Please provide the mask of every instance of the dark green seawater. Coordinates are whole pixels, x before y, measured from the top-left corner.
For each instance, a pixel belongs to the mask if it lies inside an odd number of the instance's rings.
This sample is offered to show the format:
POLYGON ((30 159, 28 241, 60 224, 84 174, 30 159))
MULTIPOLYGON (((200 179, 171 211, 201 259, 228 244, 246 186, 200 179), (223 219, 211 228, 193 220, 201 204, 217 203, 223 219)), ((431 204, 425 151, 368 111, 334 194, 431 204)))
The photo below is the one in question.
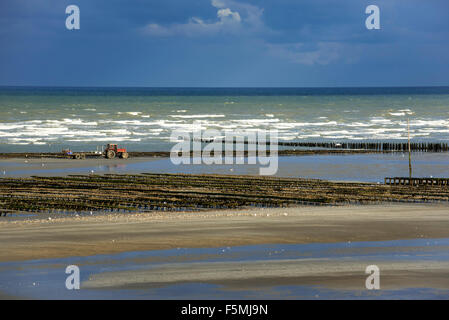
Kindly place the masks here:
POLYGON ((59 151, 63 148, 88 151, 110 142, 122 145, 133 151, 165 151, 170 149, 169 137, 173 130, 183 130, 189 132, 208 129, 216 129, 220 131, 278 129, 280 141, 319 140, 402 140, 407 138, 407 117, 411 122, 411 135, 414 140, 433 141, 447 141, 449 130, 449 87, 401 88, 46 88, 24 87, 0 87, 0 152, 45 151, 59 151))

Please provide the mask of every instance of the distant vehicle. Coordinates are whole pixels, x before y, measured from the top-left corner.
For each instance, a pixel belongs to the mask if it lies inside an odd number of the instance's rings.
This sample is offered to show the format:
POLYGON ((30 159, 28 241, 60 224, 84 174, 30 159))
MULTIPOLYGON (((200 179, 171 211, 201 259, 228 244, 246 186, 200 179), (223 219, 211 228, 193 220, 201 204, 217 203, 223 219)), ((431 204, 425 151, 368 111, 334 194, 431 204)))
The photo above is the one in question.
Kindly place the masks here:
POLYGON ((128 154, 126 148, 118 148, 117 144, 107 144, 105 149, 104 152, 104 156, 109 159, 112 159, 116 157, 117 156, 120 158, 127 159, 129 155, 128 154))
POLYGON ((63 156, 68 157, 66 158, 78 159, 76 160, 85 159, 86 157, 86 153, 82 152, 74 152, 69 149, 63 149, 62 152, 63 156))
POLYGON ((118 148, 117 144, 107 144, 103 151, 81 152, 74 152, 69 149, 63 149, 62 151, 63 157, 74 159, 86 159, 86 156, 92 157, 96 157, 103 156, 108 159, 112 159, 118 157, 126 160, 130 156, 127 152, 126 148, 118 148))

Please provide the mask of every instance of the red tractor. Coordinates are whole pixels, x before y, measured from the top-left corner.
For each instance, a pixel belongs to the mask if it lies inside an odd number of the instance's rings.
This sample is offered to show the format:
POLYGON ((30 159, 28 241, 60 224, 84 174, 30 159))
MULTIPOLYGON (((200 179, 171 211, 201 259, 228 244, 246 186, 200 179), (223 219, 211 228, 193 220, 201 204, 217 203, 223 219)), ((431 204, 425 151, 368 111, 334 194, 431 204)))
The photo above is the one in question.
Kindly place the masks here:
POLYGON ((116 157, 117 156, 120 158, 127 159, 129 155, 128 154, 126 148, 121 148, 120 150, 117 146, 117 144, 107 144, 105 149, 104 152, 104 156, 109 159, 112 159, 116 157))

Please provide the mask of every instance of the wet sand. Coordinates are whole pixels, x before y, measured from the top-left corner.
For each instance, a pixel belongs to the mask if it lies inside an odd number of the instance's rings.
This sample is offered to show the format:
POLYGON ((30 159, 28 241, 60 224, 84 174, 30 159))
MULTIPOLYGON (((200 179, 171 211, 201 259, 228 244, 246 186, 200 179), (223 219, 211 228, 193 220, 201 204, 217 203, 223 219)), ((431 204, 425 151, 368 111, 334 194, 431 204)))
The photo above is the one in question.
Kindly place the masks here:
POLYGON ((449 217, 447 206, 414 204, 416 205, 379 205, 328 207, 300 207, 269 209, 246 209, 200 212, 160 212, 69 217, 41 215, 33 218, 19 219, 1 218, 0 223, 0 242, 2 246, 0 253, 0 262, 104 254, 110 254, 133 251, 155 250, 177 248, 192 248, 266 244, 323 243, 355 241, 373 241, 426 238, 449 238, 449 217))
MULTIPOLYGON (((360 259, 356 260, 302 259, 288 260, 259 261, 245 262, 191 263, 161 265, 156 267, 139 270, 112 272, 104 272, 93 275, 86 281, 82 283, 82 289, 142 289, 174 284, 193 282, 198 283, 208 283, 222 285, 228 290, 237 290, 260 289, 285 285, 319 285, 334 289, 351 290, 365 290, 365 268, 373 263, 373 261, 360 259)), ((374 261, 381 271, 382 281, 382 289, 389 290, 408 288, 420 288, 449 289, 449 262, 445 261, 374 261)))

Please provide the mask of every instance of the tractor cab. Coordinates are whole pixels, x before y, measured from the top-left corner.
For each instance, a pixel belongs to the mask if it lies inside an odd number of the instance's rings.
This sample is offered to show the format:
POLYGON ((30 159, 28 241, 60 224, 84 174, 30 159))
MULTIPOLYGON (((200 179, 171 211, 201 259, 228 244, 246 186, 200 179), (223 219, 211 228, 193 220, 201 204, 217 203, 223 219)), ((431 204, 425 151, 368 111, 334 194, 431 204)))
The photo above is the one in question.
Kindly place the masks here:
POLYGON ((128 158, 128 154, 126 148, 118 148, 118 145, 116 144, 107 144, 104 151, 104 156, 109 159, 112 159, 116 157, 117 156, 120 158, 126 159, 128 158))

